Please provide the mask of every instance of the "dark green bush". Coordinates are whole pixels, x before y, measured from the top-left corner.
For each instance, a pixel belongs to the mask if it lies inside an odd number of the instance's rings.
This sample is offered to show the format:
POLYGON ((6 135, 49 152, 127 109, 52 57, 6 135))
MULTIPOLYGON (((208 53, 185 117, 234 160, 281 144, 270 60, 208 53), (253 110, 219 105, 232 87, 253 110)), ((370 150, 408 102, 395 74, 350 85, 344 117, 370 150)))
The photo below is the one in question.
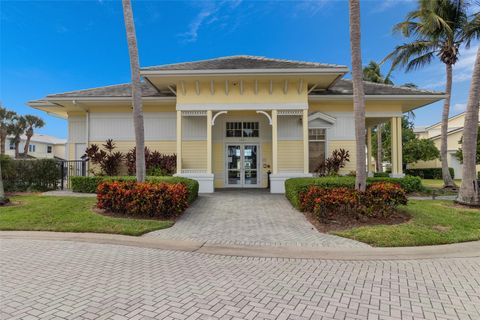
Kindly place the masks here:
POLYGON ((375 172, 374 175, 374 177, 390 177, 390 173, 386 172, 375 172))
POLYGON ((4 186, 6 192, 42 191, 54 190, 58 186, 60 178, 60 174, 58 162, 53 159, 20 159, 22 160, 14 159, 6 156, 0 157, 2 171, 2 175, 4 186))
MULTIPOLYGON (((285 180, 285 193, 287 198, 294 207, 298 209, 300 205, 300 201, 299 197, 300 193, 307 191, 310 186, 315 186, 323 188, 354 188, 355 184, 355 177, 345 176, 339 176, 335 177, 304 178, 293 178, 285 180)), ((389 182, 398 184, 408 193, 424 190, 419 177, 407 176, 403 178, 377 177, 367 178, 367 185, 376 182, 389 182)))
MULTIPOLYGON (((414 169, 406 169, 406 174, 409 175, 413 176, 417 176, 423 179, 442 179, 442 169, 440 168, 418 168, 414 169)), ((449 168, 450 175, 454 178, 454 170, 453 168, 449 168)))
MULTIPOLYGON (((132 181, 136 181, 136 178, 133 176, 120 176, 114 177, 100 176, 96 176, 84 177, 78 176, 80 177, 72 177, 71 180, 72 187, 72 191, 76 192, 85 193, 95 193, 99 184, 106 181, 119 181, 123 182, 132 181)), ((196 199, 198 195, 199 186, 196 180, 181 177, 167 176, 148 176, 146 179, 147 182, 156 183, 167 183, 171 184, 180 183, 184 184, 188 190, 189 203, 193 203, 196 199)))

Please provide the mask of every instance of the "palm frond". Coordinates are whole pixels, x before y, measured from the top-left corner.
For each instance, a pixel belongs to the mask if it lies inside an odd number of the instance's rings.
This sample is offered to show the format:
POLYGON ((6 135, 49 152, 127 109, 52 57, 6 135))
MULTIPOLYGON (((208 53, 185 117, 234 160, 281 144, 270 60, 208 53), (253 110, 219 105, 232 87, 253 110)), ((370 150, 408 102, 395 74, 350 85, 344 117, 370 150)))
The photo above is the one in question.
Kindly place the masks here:
POLYGON ((432 51, 417 57, 411 60, 407 63, 405 68, 407 72, 410 71, 415 70, 419 68, 429 64, 434 58, 436 53, 432 51))

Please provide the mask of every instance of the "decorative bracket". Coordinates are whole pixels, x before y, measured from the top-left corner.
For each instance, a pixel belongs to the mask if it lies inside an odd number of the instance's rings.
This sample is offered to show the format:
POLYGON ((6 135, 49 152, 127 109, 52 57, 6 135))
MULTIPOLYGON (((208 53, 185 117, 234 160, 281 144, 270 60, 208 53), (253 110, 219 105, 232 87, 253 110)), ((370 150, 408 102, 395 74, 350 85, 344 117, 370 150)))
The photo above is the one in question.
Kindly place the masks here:
POLYGON ((218 112, 213 116, 211 124, 213 126, 215 123, 216 118, 220 115, 222 114, 226 114, 229 112, 227 111, 220 111, 218 112))
POLYGON ((256 113, 265 115, 268 119, 269 120, 269 124, 272 125, 272 119, 271 117, 267 112, 263 111, 256 111, 256 113))

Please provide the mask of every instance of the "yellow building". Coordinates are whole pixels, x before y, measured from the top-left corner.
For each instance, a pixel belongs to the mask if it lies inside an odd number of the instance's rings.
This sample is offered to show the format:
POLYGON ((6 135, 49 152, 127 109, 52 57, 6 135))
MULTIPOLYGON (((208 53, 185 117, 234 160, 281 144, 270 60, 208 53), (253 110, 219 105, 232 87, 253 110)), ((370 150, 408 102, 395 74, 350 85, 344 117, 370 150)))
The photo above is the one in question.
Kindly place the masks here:
MULTIPOLYGON (((462 145, 458 142, 462 139, 465 119, 465 111, 448 119, 447 148, 448 152, 447 159, 449 167, 454 168, 454 179, 461 179, 463 171, 462 169, 462 165, 455 155, 457 151, 462 145)), ((416 136, 421 139, 431 139, 439 150, 441 146, 441 121, 432 125, 425 127, 416 127, 414 130, 416 136)), ((420 161, 416 163, 408 165, 408 168, 441 168, 441 162, 440 158, 435 160, 427 161, 420 161)), ((480 165, 477 165, 476 171, 480 171, 480 165)))
MULTIPOLYGON (((341 173, 345 174, 355 169, 355 136, 351 80, 342 79, 349 71, 347 66, 246 56, 233 56, 206 60, 142 68, 146 147, 160 152, 177 155, 177 175, 199 180, 201 192, 213 192, 215 188, 237 188, 266 187, 270 171, 271 193, 284 193, 284 181, 290 177, 309 177, 319 163, 335 149, 342 148, 350 151, 350 161, 341 173)), ((134 146, 134 134, 131 107, 131 88, 129 83, 111 86, 49 95, 43 99, 29 102, 32 107, 67 118, 69 123, 68 154, 70 159, 77 159, 82 156, 87 145, 94 143, 100 144, 107 139, 114 139, 121 151, 126 152, 134 146)), ((402 176, 401 117, 403 113, 445 98, 441 93, 365 82, 366 106, 366 124, 370 135, 372 126, 391 120, 393 131, 392 155, 392 176, 402 176)), ((373 171, 373 164, 369 161, 369 171, 373 171)))

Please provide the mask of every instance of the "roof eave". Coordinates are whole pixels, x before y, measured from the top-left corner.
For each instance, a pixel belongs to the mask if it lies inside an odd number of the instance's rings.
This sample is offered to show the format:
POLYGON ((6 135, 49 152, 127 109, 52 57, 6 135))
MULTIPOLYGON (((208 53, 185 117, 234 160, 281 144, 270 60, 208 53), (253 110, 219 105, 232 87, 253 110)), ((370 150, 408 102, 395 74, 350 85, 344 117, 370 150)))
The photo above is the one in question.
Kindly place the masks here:
POLYGON ((237 76, 240 75, 300 75, 329 75, 345 74, 349 71, 347 67, 334 67, 330 68, 295 68, 273 69, 216 69, 194 70, 155 70, 143 69, 139 72, 144 76, 169 77, 182 76, 204 76, 227 75, 237 76))
MULTIPOLYGON (((419 95, 365 95, 365 100, 433 100, 431 103, 444 99, 447 96, 443 94, 439 95, 440 94, 421 94, 423 95, 417 94, 419 95)), ((308 98, 311 101, 318 101, 339 100, 349 100, 353 99, 353 94, 335 94, 333 95, 309 95, 308 98)))

